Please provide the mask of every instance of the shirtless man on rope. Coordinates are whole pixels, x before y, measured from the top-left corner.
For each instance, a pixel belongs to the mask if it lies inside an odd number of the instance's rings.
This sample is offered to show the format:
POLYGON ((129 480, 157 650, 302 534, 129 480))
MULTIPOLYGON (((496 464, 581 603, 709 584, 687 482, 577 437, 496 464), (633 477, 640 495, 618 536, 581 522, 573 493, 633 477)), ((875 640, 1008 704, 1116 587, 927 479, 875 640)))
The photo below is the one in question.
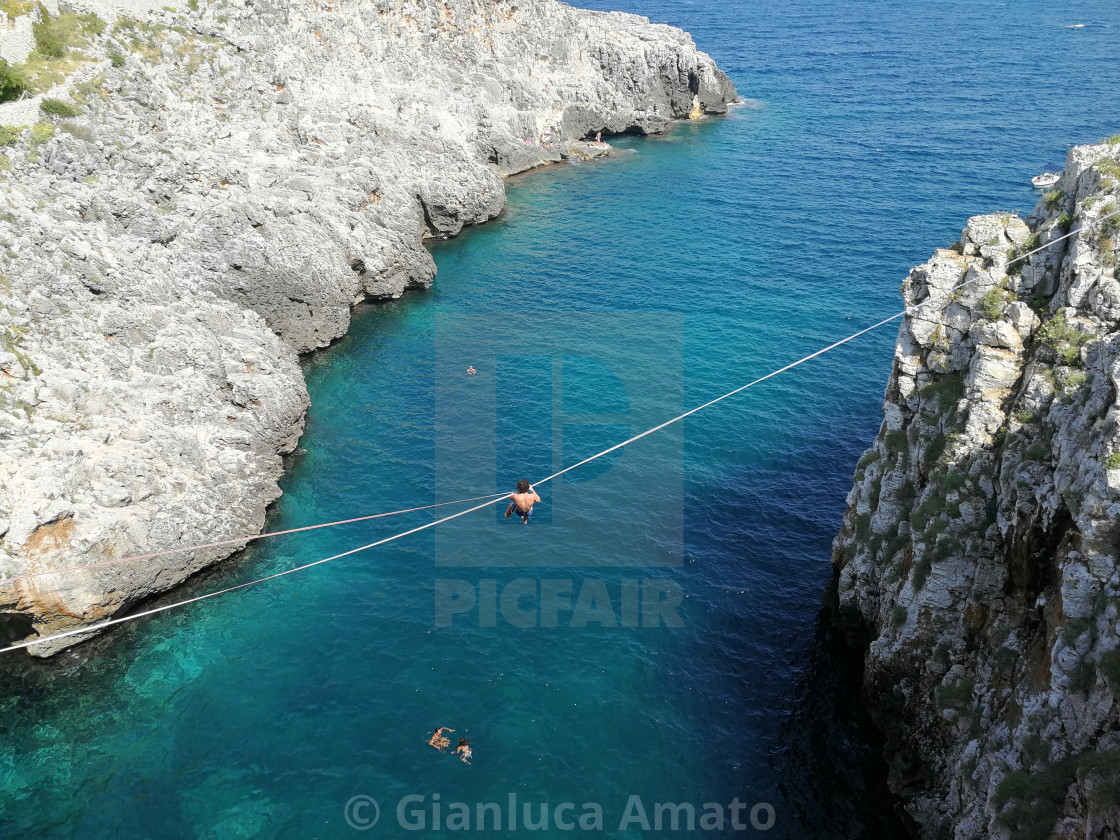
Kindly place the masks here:
POLYGON ((508 521, 515 511, 521 517, 523 524, 527 524, 532 513, 534 504, 541 502, 540 496, 535 492, 527 479, 520 479, 516 486, 516 492, 510 495, 511 502, 506 511, 505 517, 508 521))

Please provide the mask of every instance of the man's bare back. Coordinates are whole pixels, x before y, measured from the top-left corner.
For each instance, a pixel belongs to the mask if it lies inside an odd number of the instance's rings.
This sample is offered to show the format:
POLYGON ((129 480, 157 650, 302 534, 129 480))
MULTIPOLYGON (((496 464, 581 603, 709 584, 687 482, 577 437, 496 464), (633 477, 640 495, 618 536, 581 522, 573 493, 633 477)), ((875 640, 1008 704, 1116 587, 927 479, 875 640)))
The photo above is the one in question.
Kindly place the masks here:
POLYGON ((507 509, 505 519, 509 519, 514 512, 522 518, 523 523, 526 524, 533 511, 534 504, 541 502, 541 498, 526 480, 522 479, 518 482, 517 491, 509 496, 511 503, 507 509))

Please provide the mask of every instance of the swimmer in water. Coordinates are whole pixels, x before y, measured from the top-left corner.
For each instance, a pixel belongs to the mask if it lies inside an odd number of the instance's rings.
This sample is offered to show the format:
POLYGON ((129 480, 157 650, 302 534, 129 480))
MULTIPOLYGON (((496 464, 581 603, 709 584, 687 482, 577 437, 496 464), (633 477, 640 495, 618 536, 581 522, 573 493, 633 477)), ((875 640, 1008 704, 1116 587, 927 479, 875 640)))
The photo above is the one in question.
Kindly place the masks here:
POLYGON ((459 738, 459 744, 456 750, 456 754, 459 754, 461 761, 469 765, 472 754, 469 739, 459 738))
POLYGON ((442 752, 450 745, 450 740, 443 735, 444 732, 454 732, 454 730, 447 727, 437 727, 429 741, 429 745, 442 752))

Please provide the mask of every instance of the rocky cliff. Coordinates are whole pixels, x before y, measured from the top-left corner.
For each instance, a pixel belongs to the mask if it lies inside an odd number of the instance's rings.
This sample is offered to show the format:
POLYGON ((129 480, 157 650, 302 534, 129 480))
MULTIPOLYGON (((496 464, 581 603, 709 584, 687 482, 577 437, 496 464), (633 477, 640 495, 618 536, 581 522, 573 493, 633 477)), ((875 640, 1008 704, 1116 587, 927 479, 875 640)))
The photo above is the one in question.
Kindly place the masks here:
POLYGON ((892 786, 924 838, 1116 838, 1120 832, 1120 527, 1120 287, 1116 268, 1120 236, 1120 161, 1120 136, 1109 143, 1072 149, 1062 179, 1025 220, 1006 214, 972 217, 959 242, 912 271, 901 286, 907 313, 900 328, 880 433, 858 465, 841 533, 833 546, 841 620, 852 642, 865 647, 865 698, 884 733, 892 786), (1049 245, 1026 260, 1019 256, 1049 245))
MULTIPOLYGON (((0 209, 0 576, 7 577, 253 534, 279 492, 280 456, 296 446, 308 400, 296 357, 342 336, 356 301, 392 298, 432 282, 436 269, 421 241, 496 217, 504 205, 503 175, 607 149, 588 141, 597 132, 661 132, 674 120, 724 112, 737 95, 728 79, 684 32, 634 16, 583 11, 549 0, 229 0, 190 0, 177 8, 123 0, 96 0, 71 9, 11 1, 7 29, 0 19, 0 49, 27 95, 0 107, 0 159, 4 207, 0 209)), ((227 547, 0 583, 0 641, 30 639, 102 620, 229 554, 227 547)), ((62 647, 50 642, 29 651, 44 656, 62 647)))

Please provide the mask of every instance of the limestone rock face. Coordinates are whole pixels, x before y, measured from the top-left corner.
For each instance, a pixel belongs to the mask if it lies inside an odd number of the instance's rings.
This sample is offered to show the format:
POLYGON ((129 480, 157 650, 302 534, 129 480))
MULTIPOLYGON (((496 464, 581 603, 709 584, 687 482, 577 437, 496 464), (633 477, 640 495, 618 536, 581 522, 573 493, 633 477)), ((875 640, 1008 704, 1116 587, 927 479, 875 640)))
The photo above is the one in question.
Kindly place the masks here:
POLYGON ((913 270, 902 285, 907 315, 900 327, 881 431, 859 463, 842 530, 834 545, 840 616, 853 644, 866 645, 865 697, 886 737, 891 784, 926 838, 1041 837, 1115 838, 1120 824, 1120 455, 1120 286, 1116 272, 1120 201, 1120 144, 1071 149, 1062 179, 1025 221, 1005 214, 972 218, 957 245, 913 270))
MULTIPOLYGON (((277 497, 282 454, 296 447, 308 399, 296 357, 344 335, 355 302, 393 298, 432 282, 436 269, 421 240, 451 235, 499 215, 505 203, 503 176, 539 165, 606 153, 610 147, 588 142, 598 132, 661 131, 676 119, 721 113, 738 98, 729 80, 684 32, 634 16, 583 11, 551 0, 334 0, 330 3, 247 0, 152 12, 142 20, 116 16, 117 0, 83 0, 109 22, 81 48, 81 68, 54 92, 79 106, 79 117, 23 131, 1 160, 6 206, 0 217, 0 576, 6 578, 242 536, 259 531, 267 505, 277 497)), ((229 553, 227 547, 0 583, 0 640, 22 640, 91 624, 165 589, 229 553)), ((37 104, 0 104, 0 122, 25 121, 37 104)), ((75 639, 30 649, 48 655, 75 639)))

